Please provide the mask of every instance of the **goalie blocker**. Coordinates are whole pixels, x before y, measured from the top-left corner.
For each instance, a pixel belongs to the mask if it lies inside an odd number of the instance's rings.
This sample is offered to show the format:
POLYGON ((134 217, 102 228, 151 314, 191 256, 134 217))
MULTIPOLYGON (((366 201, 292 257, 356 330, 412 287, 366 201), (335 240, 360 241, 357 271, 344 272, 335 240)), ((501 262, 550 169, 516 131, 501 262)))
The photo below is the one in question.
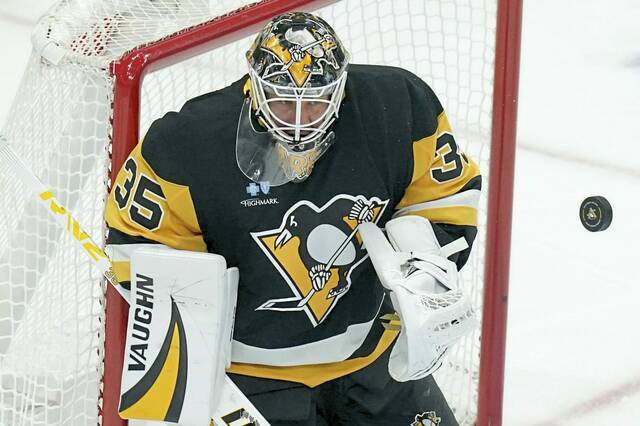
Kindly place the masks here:
POLYGON ((430 223, 427 219, 417 216, 402 216, 386 223, 387 239, 380 228, 371 223, 361 223, 359 230, 376 272, 383 286, 391 291, 390 295, 401 324, 400 334, 392 350, 388 366, 390 375, 397 381, 417 380, 434 373, 440 366, 448 348, 475 327, 476 319, 469 297, 463 293, 458 284, 458 271, 455 263, 446 258, 469 247, 463 237, 443 247, 440 246, 430 223))
POLYGON ((225 370, 230 364, 231 340, 238 285, 238 268, 227 268, 225 259, 221 255, 175 250, 159 246, 139 249, 133 252, 131 259, 131 298, 119 412, 121 418, 162 421, 188 426, 224 425, 241 418, 249 425, 269 425, 266 421, 226 375, 225 370))

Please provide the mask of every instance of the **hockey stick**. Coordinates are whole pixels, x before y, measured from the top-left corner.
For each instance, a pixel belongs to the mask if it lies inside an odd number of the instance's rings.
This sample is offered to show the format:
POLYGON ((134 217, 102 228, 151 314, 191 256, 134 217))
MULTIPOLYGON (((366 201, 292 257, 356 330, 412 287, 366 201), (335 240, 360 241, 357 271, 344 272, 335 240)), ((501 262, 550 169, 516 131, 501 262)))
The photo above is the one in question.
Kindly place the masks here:
POLYGON ((129 301, 129 292, 120 285, 113 270, 110 260, 106 254, 81 227, 79 223, 67 209, 58 202, 51 191, 40 181, 26 164, 20 159, 9 145, 7 139, 0 134, 0 160, 25 186, 28 191, 36 195, 36 199, 66 232, 88 256, 93 264, 105 277, 125 300, 129 301))
MULTIPOLYGON (((0 135, 0 160, 1 170, 8 170, 14 174, 17 179, 25 185, 26 189, 36 199, 79 245, 91 260, 92 264, 98 269, 128 303, 130 302, 129 291, 123 288, 118 281, 112 267, 111 261, 105 252, 90 238, 89 234, 82 229, 79 223, 67 209, 59 203, 53 195, 26 164, 15 153, 4 136, 0 135)), ((269 424, 245 396, 229 378, 225 376, 220 408, 223 413, 214 413, 213 418, 216 424, 232 424, 228 422, 238 420, 233 416, 239 416, 248 421, 247 425, 256 425, 265 426, 269 424)))

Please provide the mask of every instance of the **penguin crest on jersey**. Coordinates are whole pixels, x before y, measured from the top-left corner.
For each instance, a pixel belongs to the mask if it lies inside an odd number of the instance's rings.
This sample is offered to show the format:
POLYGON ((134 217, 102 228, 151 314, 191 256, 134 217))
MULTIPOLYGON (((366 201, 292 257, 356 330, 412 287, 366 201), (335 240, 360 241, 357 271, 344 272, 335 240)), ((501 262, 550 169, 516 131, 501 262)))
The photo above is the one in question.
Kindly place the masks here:
POLYGON ((415 416, 415 421, 409 426, 433 426, 440 425, 441 418, 437 416, 435 411, 429 411, 415 416))
POLYGON ((314 327, 326 319, 341 297, 347 293, 351 284, 351 274, 368 256, 358 232, 359 224, 365 222, 377 223, 389 201, 383 201, 376 197, 353 196, 340 193, 320 208, 308 200, 299 201, 284 214, 281 225, 277 228, 251 233, 254 240, 281 275, 293 294, 289 297, 271 299, 264 302, 257 310, 288 311, 304 311, 314 327))

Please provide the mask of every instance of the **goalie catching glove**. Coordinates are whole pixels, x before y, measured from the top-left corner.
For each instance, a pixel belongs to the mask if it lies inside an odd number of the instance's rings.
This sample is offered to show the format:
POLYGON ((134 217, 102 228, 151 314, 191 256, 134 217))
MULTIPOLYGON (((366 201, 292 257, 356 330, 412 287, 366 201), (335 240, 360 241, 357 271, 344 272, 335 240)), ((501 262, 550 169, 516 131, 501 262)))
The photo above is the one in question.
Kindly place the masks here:
POLYGON ((389 363, 389 373, 397 381, 415 380, 434 373, 440 366, 448 348, 476 326, 475 314, 469 299, 458 286, 458 271, 455 263, 446 258, 469 247, 465 239, 461 238, 441 248, 429 220, 416 216, 402 216, 386 223, 387 238, 380 228, 371 223, 360 223, 359 231, 377 274, 383 286, 391 291, 392 302, 401 322, 400 336, 393 347, 389 363))

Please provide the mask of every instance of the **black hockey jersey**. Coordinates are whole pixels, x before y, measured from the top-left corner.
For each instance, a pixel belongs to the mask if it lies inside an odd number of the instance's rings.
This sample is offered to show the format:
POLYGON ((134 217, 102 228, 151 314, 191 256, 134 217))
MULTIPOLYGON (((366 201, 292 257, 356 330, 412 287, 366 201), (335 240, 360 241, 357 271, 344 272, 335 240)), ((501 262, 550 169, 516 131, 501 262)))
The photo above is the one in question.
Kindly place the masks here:
MULTIPOLYGON (((398 331, 384 323, 393 310, 362 245, 351 209, 365 206, 373 210, 373 221, 382 227, 395 215, 416 214, 430 219, 442 245, 464 236, 471 246, 476 233, 476 217, 481 181, 477 165, 458 148, 442 106, 430 88, 421 79, 402 69, 367 65, 350 65, 345 97, 335 128, 335 142, 315 166, 308 180, 275 187, 250 181, 238 168, 235 157, 236 130, 247 76, 228 87, 188 101, 180 112, 172 112, 154 122, 144 139, 126 161, 109 196, 106 215, 109 232, 108 243, 113 254, 115 272, 123 283, 130 281, 128 255, 141 244, 159 243, 179 249, 217 253, 241 271, 230 371, 241 374, 295 381, 312 386, 357 370, 371 363, 393 343, 398 331), (331 272, 324 288, 314 292, 310 271, 318 265, 331 272)), ((468 249, 452 258, 461 268, 470 253, 468 249)))

